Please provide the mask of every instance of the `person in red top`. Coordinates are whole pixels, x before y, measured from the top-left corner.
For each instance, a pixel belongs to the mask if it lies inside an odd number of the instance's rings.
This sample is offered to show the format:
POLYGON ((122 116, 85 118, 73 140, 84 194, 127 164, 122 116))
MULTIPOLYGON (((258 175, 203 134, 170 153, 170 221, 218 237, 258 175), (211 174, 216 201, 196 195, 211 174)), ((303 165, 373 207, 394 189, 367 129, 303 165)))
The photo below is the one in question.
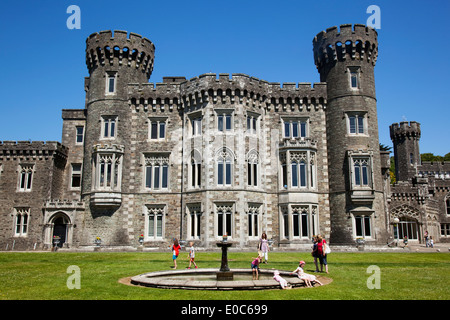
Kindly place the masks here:
POLYGON ((177 239, 175 238, 174 237, 174 242, 171 248, 172 250, 173 255, 174 269, 178 268, 177 267, 177 265, 176 260, 179 254, 179 249, 180 251, 181 247, 179 244, 177 239))
POLYGON ((323 272, 323 265, 325 265, 325 272, 328 273, 327 257, 326 250, 327 243, 326 242, 321 235, 318 235, 317 240, 318 238, 317 247, 318 256, 321 268, 321 272, 323 272))

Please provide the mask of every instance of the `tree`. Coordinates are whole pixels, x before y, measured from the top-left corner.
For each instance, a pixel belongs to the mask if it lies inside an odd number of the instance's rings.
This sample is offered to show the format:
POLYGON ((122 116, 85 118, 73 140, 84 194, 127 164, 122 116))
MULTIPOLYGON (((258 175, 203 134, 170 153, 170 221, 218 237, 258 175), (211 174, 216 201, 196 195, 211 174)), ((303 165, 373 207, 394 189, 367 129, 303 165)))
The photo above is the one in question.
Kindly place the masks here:
POLYGON ((421 154, 421 161, 441 162, 444 161, 450 161, 450 153, 448 153, 443 157, 439 155, 435 155, 432 153, 425 153, 421 154))
POLYGON ((390 183, 393 184, 396 182, 395 169, 395 161, 394 157, 390 157, 390 167, 389 171, 390 177, 390 183))

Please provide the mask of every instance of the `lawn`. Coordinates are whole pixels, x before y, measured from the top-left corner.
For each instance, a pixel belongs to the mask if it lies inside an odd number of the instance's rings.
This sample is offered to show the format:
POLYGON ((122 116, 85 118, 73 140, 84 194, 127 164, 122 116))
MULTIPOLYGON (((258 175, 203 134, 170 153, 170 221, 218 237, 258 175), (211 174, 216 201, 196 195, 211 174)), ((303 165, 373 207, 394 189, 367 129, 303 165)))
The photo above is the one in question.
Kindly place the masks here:
MULTIPOLYGON (((450 296, 448 288, 450 284, 450 253, 342 253, 334 252, 328 256, 330 274, 320 274, 333 279, 331 283, 322 287, 287 290, 243 291, 203 291, 158 289, 130 286, 119 283, 119 279, 152 271, 171 269, 172 263, 171 254, 164 252, 127 252, 119 253, 97 252, 82 253, 68 252, 2 252, 0 256, 0 300, 179 300, 298 300, 429 300, 448 300, 450 296), (369 289, 367 285, 369 278, 375 274, 366 272, 371 264, 379 267, 380 289, 369 289), (73 274, 68 272, 68 267, 74 265, 80 268, 80 289, 69 289, 67 285, 73 274)), ((269 265, 263 264, 261 268, 275 268, 281 270, 295 270, 300 259, 307 261, 305 271, 310 272, 314 269, 312 257, 307 253, 283 252, 271 252, 269 265)), ((197 252, 196 260, 200 268, 220 267, 220 252, 197 252)), ((250 261, 254 253, 229 252, 229 268, 250 268, 250 261)), ((183 252, 178 259, 179 268, 185 267, 189 264, 183 252)))

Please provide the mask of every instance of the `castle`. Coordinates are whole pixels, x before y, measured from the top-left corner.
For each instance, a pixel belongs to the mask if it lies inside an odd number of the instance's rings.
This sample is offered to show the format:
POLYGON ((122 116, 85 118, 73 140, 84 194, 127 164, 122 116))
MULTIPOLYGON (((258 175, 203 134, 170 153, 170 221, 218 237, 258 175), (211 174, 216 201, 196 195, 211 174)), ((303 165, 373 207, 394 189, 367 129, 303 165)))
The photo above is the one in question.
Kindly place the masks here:
POLYGON ((0 145, 0 250, 23 250, 50 248, 55 237, 60 237, 59 245, 68 248, 90 248, 98 236, 106 248, 166 248, 173 238, 195 241, 198 247, 215 248, 218 240, 226 233, 239 249, 253 248, 264 231, 278 248, 310 248, 312 235, 321 234, 333 245, 350 245, 362 237, 367 245, 385 245, 390 239, 407 237, 412 241, 421 241, 426 230, 437 241, 444 241, 450 238, 450 163, 421 163, 419 155, 420 124, 414 122, 395 124, 390 127, 394 148, 398 183, 391 187, 389 176, 389 153, 379 149, 374 73, 378 50, 377 32, 372 28, 356 24, 330 28, 315 35, 313 42, 314 61, 320 74, 320 83, 272 83, 243 74, 204 74, 188 80, 183 77, 164 77, 162 83, 148 83, 154 64, 155 45, 149 40, 135 33, 105 31, 91 34, 86 41, 86 62, 89 74, 85 79, 86 103, 84 109, 62 109, 63 129, 61 142, 3 141, 0 145))

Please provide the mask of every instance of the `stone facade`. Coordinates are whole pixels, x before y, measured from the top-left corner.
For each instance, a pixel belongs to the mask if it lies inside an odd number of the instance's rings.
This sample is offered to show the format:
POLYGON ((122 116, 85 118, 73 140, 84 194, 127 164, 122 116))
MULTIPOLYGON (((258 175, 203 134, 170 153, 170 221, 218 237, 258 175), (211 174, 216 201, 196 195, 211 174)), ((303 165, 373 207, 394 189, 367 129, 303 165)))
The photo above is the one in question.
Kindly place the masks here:
POLYGON ((420 123, 412 121, 396 123, 390 126, 390 135, 393 142, 397 183, 390 187, 390 209, 391 229, 393 234, 400 238, 406 237, 410 239, 423 241, 426 231, 435 241, 448 242, 450 238, 450 162, 437 163, 420 161, 419 142, 421 135, 420 123))
MULTIPOLYGON (((392 218, 392 203, 403 205, 394 192, 390 195, 389 174, 389 153, 379 151, 375 87, 373 72, 378 50, 377 31, 362 25, 341 25, 319 33, 313 40, 314 60, 321 76, 321 83, 272 83, 243 74, 204 74, 188 80, 183 77, 163 77, 163 83, 148 83, 153 67, 155 47, 151 41, 136 34, 122 31, 104 31, 90 35, 86 42, 86 59, 89 75, 85 80, 86 104, 84 109, 66 109, 62 111, 63 123, 62 144, 54 142, 4 142, 0 146, 0 190, 2 205, 0 209, 1 249, 49 248, 55 235, 61 237, 61 245, 70 248, 90 248, 98 236, 102 239, 102 245, 117 248, 136 248, 142 234, 144 248, 166 248, 174 238, 195 241, 198 247, 211 248, 226 233, 239 249, 253 248, 264 231, 278 248, 310 248, 312 235, 321 234, 333 244, 350 244, 362 236, 368 244, 383 245, 394 232, 392 218)), ((436 187, 442 197, 433 201, 427 188, 428 203, 420 209, 432 219, 433 230, 437 229, 447 207, 442 205, 448 195, 448 187, 436 187)))

